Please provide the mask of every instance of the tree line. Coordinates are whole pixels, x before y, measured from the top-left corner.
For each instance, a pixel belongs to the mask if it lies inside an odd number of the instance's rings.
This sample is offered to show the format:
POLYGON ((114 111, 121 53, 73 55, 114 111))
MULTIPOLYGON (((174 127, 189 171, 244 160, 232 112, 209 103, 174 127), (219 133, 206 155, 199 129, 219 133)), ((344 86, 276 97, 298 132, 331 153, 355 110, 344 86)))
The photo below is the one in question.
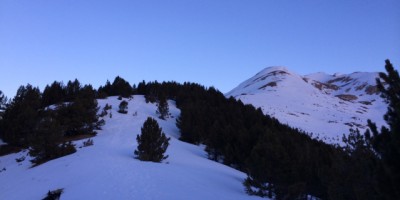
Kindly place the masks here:
POLYGON ((75 148, 68 138, 84 135, 95 135, 97 130, 104 124, 104 120, 99 120, 97 113, 99 108, 96 99, 97 91, 90 85, 83 85, 76 79, 74 81, 70 81, 65 85, 60 82, 54 82, 50 85, 46 86, 43 92, 29 84, 25 86, 20 86, 14 98, 4 105, 5 109, 0 122, 0 138, 10 146, 29 149, 29 154, 35 158, 31 161, 35 164, 39 164, 48 160, 52 159, 75 152, 75 148))

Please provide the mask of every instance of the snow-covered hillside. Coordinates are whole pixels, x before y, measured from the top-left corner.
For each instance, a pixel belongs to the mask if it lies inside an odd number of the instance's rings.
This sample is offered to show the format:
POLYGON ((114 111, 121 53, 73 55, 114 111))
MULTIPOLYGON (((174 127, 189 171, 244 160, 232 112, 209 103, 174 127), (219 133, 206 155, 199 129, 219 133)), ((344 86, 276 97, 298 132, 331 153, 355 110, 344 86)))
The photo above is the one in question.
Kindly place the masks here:
POLYGON ((383 116, 386 112, 387 106, 380 97, 375 86, 375 80, 378 76, 378 73, 364 73, 358 72, 346 75, 342 74, 328 75, 324 73, 318 73, 305 76, 301 76, 295 73, 291 72, 285 67, 268 67, 244 82, 226 94, 227 97, 232 96, 242 101, 247 104, 251 104, 262 109, 264 113, 276 118, 281 122, 313 134, 314 137, 317 137, 329 143, 335 143, 340 142, 342 135, 348 133, 350 128, 357 128, 362 132, 366 131, 367 118, 375 122, 380 126, 385 124, 383 116))
MULTIPOLYGON (((99 106, 104 107, 107 103, 112 106, 112 118, 105 116, 106 124, 94 139, 94 145, 80 148, 74 154, 57 159, 32 168, 26 151, 0 157, 0 199, 10 199, 21 200, 42 199, 49 190, 64 188, 64 192, 61 196, 61 200, 92 199, 138 199, 142 200, 149 199, 169 199, 178 200, 197 199, 201 200, 208 199, 259 199, 259 197, 249 196, 245 193, 242 182, 246 176, 244 173, 207 159, 204 148, 179 141, 179 132, 174 122, 180 111, 175 107, 174 102, 169 101, 169 107, 173 118, 169 118, 165 121, 158 119, 156 113, 156 106, 152 104, 146 104, 143 96, 135 96, 129 102, 127 115, 116 112, 120 101, 115 96, 104 100, 99 100, 99 106), (164 132, 171 138, 169 147, 167 151, 169 158, 162 163, 143 162, 133 158, 133 153, 137 146, 136 135, 140 133, 140 129, 145 120, 149 116, 157 119, 164 132), (26 156, 25 160, 18 163, 15 159, 26 156), (136 117, 132 114, 137 112, 136 117)), ((76 141, 77 148, 82 146, 83 141, 76 141)))

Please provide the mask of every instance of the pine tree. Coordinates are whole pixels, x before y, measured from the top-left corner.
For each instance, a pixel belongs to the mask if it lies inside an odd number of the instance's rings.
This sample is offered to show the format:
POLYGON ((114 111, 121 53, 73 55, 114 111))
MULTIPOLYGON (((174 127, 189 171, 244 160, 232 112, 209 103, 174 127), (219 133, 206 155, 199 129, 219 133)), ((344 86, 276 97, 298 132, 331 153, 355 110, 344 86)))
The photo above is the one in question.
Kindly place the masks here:
POLYGON ((39 111, 41 107, 41 93, 37 87, 33 87, 29 84, 26 86, 21 86, 18 90, 16 95, 11 102, 4 113, 2 123, 2 134, 1 136, 3 140, 11 145, 26 147, 29 143, 29 136, 32 135, 39 119, 39 111))
POLYGON ((1 139, 3 134, 4 136, 3 130, 4 132, 4 129, 3 116, 7 106, 7 99, 4 95, 2 91, 0 89, 0 137, 1 139))
POLYGON ((139 83, 137 87, 137 94, 145 95, 147 92, 147 85, 145 81, 143 79, 142 82, 139 83))
POLYGON ((70 81, 67 83, 66 90, 66 97, 65 101, 70 102, 71 102, 76 98, 78 94, 81 89, 81 85, 79 81, 76 78, 74 81, 70 81))
POLYGON ((123 97, 126 98, 130 97, 133 93, 133 89, 131 85, 127 81, 122 78, 118 76, 117 76, 114 80, 110 88, 109 83, 106 84, 105 88, 110 91, 108 91, 108 95, 113 96, 114 96, 118 95, 123 97))
POLYGON ((134 153, 139 160, 145 161, 160 162, 168 157, 168 155, 164 155, 168 147, 170 138, 167 138, 160 127, 155 119, 149 117, 144 123, 141 129, 141 134, 137 136, 136 141, 137 139, 138 145, 137 149, 134 153))
POLYGON ((62 145, 59 144, 62 142, 63 136, 62 129, 59 123, 56 119, 51 116, 52 111, 49 111, 41 120, 38 125, 30 141, 29 155, 35 158, 31 162, 36 165, 47 161, 53 159, 66 155, 74 153, 76 150, 71 143, 65 143, 62 145))
POLYGON ((7 99, 7 98, 0 89, 0 114, 6 109, 7 99))
POLYGON ((98 117, 97 113, 99 108, 97 101, 95 98, 96 94, 95 90, 93 89, 91 85, 86 85, 73 93, 75 94, 69 97, 73 101, 58 105, 57 110, 57 114, 56 116, 57 120, 61 122, 62 127, 65 132, 65 136, 72 136, 90 134, 96 134, 95 129, 100 129, 102 122, 98 117))
MULTIPOLYGON (((340 186, 344 180, 347 184, 352 186, 352 190, 357 192, 349 193, 348 188, 340 193, 346 194, 348 199, 382 199, 381 194, 375 190, 376 183, 376 175, 377 169, 382 166, 377 162, 378 158, 370 146, 370 143, 365 139, 364 135, 360 133, 358 129, 354 130, 350 128, 350 133, 346 136, 344 135, 342 139, 345 145, 343 149, 347 156, 345 157, 346 159, 338 163, 336 158, 333 164, 334 168, 339 170, 344 169, 347 171, 343 172, 336 173, 335 177, 340 177, 337 179, 333 178, 330 185, 334 185, 331 183, 335 183, 340 186), (339 173, 344 174, 343 176, 338 176, 339 173)), ((346 199, 342 195, 341 199, 346 199)))
POLYGON ((96 92, 90 84, 86 85, 80 90, 74 103, 79 104, 81 104, 84 109, 85 110, 81 113, 81 117, 84 124, 82 128, 83 128, 83 134, 96 134, 95 129, 100 129, 100 126, 104 125, 103 124, 103 122, 99 121, 99 119, 97 113, 99 109, 97 100, 96 99, 96 92))
POLYGON ((128 106, 128 102, 124 100, 119 104, 119 108, 118 112, 123 114, 127 114, 128 110, 127 112, 128 106))
POLYGON ((50 86, 48 84, 45 88, 43 92, 42 99, 42 106, 44 107, 55 104, 60 103, 65 101, 66 96, 66 92, 65 87, 64 87, 62 82, 58 82, 54 81, 50 86))
POLYGON ((3 128, 2 127, 3 125, 1 121, 3 119, 3 115, 6 109, 7 105, 7 98, 0 89, 0 138, 2 134, 2 132, 1 134, 3 128))
POLYGON ((157 114, 161 115, 159 117, 159 118, 165 120, 167 117, 168 119, 169 111, 169 106, 167 100, 164 95, 160 95, 159 100, 157 106, 157 114))
POLYGON ((388 109, 384 117, 390 128, 382 127, 379 133, 376 123, 375 124, 368 120, 369 130, 365 133, 366 137, 371 143, 373 148, 379 155, 384 166, 383 170, 380 175, 380 192, 386 194, 386 198, 391 199, 400 199, 400 132, 400 77, 398 72, 393 66, 388 59, 384 62, 386 63, 385 68, 388 74, 382 73, 384 72, 379 73, 380 79, 376 79, 378 89, 381 93, 381 97, 388 103, 388 109))
POLYGON ((110 96, 114 95, 111 93, 113 93, 111 84, 109 80, 107 80, 105 85, 104 86, 100 86, 97 91, 97 97, 100 98, 105 98, 109 96, 110 96))

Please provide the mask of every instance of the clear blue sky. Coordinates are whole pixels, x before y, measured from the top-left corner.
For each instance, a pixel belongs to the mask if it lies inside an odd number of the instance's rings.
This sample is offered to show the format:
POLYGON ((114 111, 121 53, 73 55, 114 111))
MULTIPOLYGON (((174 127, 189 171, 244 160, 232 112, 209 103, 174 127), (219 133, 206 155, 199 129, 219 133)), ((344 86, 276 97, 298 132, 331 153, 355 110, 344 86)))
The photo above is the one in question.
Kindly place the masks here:
POLYGON ((82 83, 91 83, 95 88, 119 75, 133 84, 143 80, 168 80, 197 82, 206 86, 214 86, 223 92, 227 92, 241 82, 268 66, 280 65, 300 74, 323 71, 328 73, 362 71, 383 71, 384 60, 389 58, 396 67, 400 66, 400 0, 336 0, 332 1, 316 0, 174 0, 108 0, 0 0, 0 89, 10 97, 14 96, 18 86, 30 83, 43 89, 45 85, 56 80, 66 82, 77 77, 82 83))

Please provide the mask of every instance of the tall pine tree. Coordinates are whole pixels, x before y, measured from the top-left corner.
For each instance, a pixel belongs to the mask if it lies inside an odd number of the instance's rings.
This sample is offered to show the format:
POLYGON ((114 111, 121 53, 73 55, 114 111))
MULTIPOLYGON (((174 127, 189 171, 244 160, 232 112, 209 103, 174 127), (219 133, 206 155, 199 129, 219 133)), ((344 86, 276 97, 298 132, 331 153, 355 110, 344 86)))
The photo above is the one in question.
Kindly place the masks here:
POLYGON ((7 98, 3 93, 0 89, 0 138, 2 134, 2 130, 3 122, 2 124, 3 115, 6 109, 7 105, 7 98))
POLYGON ((96 92, 91 85, 86 85, 81 88, 79 83, 77 80, 68 84, 71 85, 70 91, 75 91, 70 94, 75 94, 69 97, 71 101, 61 104, 57 107, 57 113, 56 117, 60 121, 66 136, 72 136, 90 134, 96 134, 95 130, 100 128, 102 124, 98 117, 97 113, 99 108, 97 101, 95 98, 96 92), (75 86, 80 86, 76 89, 75 86))
POLYGON ((160 95, 159 100, 158 98, 157 109, 157 114, 159 114, 159 118, 164 120, 168 117, 169 113, 169 106, 166 98, 165 95, 160 95))
POLYGON ((144 123, 141 129, 141 134, 137 136, 136 141, 137 139, 138 145, 137 150, 133 151, 139 160, 145 161, 160 162, 168 157, 168 155, 164 155, 168 147, 170 138, 167 138, 160 127, 155 119, 149 117, 144 123))
POLYGON ((7 97, 5 96, 1 90, 0 91, 0 115, 1 115, 2 111, 3 113, 6 108, 7 101, 7 97))
POLYGON ((128 102, 124 100, 120 102, 122 103, 119 104, 119 108, 118 112, 123 114, 127 114, 128 110, 127 112, 128 106, 128 102))
POLYGON ((42 99, 42 106, 44 107, 55 104, 60 103, 65 101, 66 96, 66 92, 65 87, 64 87, 62 82, 59 82, 55 81, 49 86, 48 84, 45 88, 43 92, 42 99))
POLYGON ((70 102, 74 100, 78 94, 81 88, 81 86, 80 82, 76 79, 74 81, 70 81, 67 83, 66 90, 66 97, 65 101, 70 102))
POLYGON ((390 128, 382 127, 379 132, 376 124, 368 120, 369 129, 366 133, 366 137, 371 143, 373 148, 379 155, 384 166, 379 175, 380 181, 380 186, 379 188, 383 194, 387 194, 386 198, 391 199, 400 199, 400 77, 398 72, 388 59, 384 62, 386 63, 385 68, 388 74, 382 73, 384 72, 379 73, 380 79, 377 79, 377 87, 381 93, 381 97, 388 103, 388 108, 387 113, 383 116, 390 128))
POLYGON ((38 88, 28 84, 27 86, 21 86, 18 90, 16 95, 13 99, 10 104, 7 108, 4 114, 2 124, 2 134, 1 136, 4 141, 11 145, 25 147, 29 146, 29 140, 30 136, 34 133, 35 128, 37 124, 40 119, 39 115, 39 111, 41 107, 41 94, 38 88))
POLYGON ((35 129, 33 136, 32 134, 31 142, 29 150, 29 155, 35 158, 30 161, 34 164, 37 165, 47 161, 53 159, 76 152, 75 146, 71 143, 64 143, 60 145, 63 139, 62 129, 59 122, 52 116, 55 111, 46 111, 35 129))
POLYGON ((113 89, 112 95, 119 95, 126 98, 130 97, 133 93, 133 89, 131 85, 127 81, 122 78, 118 76, 114 79, 114 80, 112 84, 112 91, 113 89))

